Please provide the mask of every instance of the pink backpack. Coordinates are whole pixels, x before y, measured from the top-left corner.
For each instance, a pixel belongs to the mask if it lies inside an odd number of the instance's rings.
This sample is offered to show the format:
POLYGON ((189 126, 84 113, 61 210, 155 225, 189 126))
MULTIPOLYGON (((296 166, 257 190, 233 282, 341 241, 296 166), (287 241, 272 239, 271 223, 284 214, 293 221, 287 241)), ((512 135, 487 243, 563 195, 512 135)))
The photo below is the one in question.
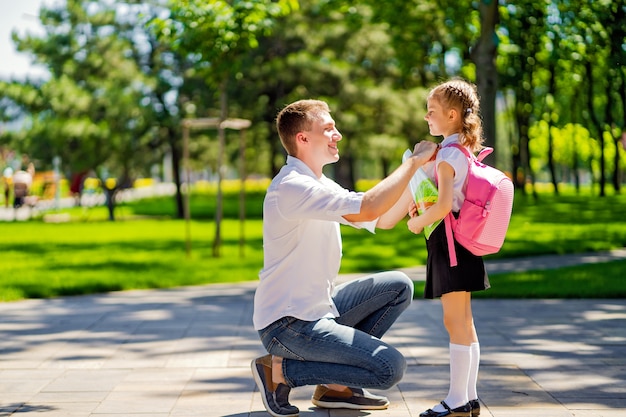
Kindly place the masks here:
POLYGON ((458 219, 451 212, 444 218, 451 266, 457 266, 456 253, 453 242, 456 241, 475 255, 480 256, 492 254, 498 252, 503 244, 510 220, 514 195, 514 189, 512 181, 502 172, 481 162, 494 148, 485 147, 476 157, 464 147, 456 143, 445 146, 445 147, 453 146, 461 150, 467 157, 469 166, 466 183, 465 199, 460 209, 458 219))

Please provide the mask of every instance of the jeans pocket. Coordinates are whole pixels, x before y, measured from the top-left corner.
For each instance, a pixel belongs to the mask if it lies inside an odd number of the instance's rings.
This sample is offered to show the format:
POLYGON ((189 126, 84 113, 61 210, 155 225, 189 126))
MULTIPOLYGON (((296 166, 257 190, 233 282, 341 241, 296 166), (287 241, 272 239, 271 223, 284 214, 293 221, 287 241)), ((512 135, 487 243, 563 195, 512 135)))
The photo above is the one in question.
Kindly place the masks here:
POLYGON ((278 339, 274 337, 266 347, 267 351, 273 355, 289 359, 298 360, 304 360, 304 358, 298 355, 289 349, 281 343, 278 339))

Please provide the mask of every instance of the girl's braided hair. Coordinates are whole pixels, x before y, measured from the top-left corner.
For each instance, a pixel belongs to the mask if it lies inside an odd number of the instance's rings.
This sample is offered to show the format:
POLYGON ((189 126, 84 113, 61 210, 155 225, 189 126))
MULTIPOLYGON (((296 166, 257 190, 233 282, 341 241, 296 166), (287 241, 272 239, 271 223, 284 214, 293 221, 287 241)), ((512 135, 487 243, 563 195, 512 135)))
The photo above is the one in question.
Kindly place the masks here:
POLYGON ((455 109, 461 115, 462 127, 459 139, 462 145, 468 147, 474 152, 482 149, 483 135, 482 121, 480 117, 480 102, 475 84, 459 79, 454 79, 441 84, 434 88, 429 94, 428 99, 436 99, 445 110, 455 109))

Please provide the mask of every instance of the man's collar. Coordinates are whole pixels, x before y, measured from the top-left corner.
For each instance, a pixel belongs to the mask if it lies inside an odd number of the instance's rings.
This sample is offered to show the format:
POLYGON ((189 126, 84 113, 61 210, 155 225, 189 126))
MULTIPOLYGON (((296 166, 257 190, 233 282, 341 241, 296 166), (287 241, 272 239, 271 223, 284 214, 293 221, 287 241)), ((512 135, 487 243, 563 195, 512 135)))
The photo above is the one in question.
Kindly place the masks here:
POLYGON ((299 171, 312 177, 318 179, 312 169, 301 160, 296 157, 289 155, 287 157, 287 165, 290 166, 296 167, 299 171))

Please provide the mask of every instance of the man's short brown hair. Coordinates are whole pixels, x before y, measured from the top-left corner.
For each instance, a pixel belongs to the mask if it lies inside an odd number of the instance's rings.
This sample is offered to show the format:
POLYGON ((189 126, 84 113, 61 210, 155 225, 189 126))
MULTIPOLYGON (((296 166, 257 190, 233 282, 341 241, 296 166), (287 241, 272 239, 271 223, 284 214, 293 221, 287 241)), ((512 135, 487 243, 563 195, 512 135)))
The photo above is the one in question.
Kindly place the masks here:
POLYGON ((322 113, 330 113, 329 105, 324 101, 309 99, 304 100, 300 100, 288 105, 279 112, 276 119, 276 124, 281 143, 289 155, 296 156, 296 135, 300 132, 311 129, 312 123, 320 118, 322 113))

